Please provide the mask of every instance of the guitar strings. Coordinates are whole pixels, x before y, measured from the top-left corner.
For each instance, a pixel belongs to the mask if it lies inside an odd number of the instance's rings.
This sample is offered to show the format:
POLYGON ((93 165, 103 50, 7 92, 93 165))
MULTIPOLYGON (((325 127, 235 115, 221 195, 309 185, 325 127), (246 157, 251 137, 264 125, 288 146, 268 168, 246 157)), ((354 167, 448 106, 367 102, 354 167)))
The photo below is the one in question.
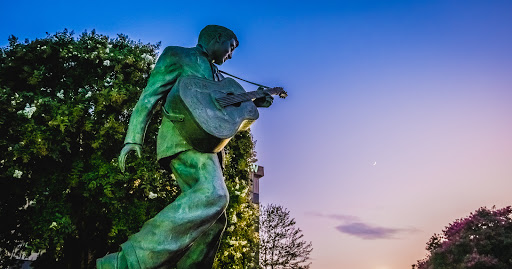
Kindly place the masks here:
MULTIPOLYGON (((282 88, 278 91, 277 88, 273 88, 263 85, 246 80, 228 73, 224 71, 219 69, 218 71, 221 73, 246 82, 263 88, 266 89, 264 90, 272 95, 273 95, 277 94, 281 92, 282 88)), ((222 97, 217 99, 218 102, 223 106, 228 106, 235 103, 239 103, 237 102, 231 103, 227 100, 234 100, 229 97, 225 96, 227 97, 222 97)), ((253 98, 257 98, 262 97, 265 95, 261 96, 256 95, 256 97, 251 96, 251 100, 253 98)), ((256 93, 254 92, 249 92, 252 93, 256 93)))
POLYGON ((231 96, 233 95, 229 95, 225 97, 224 98, 228 100, 237 101, 235 102, 245 101, 245 99, 253 99, 255 95, 247 93, 246 94, 242 94, 231 96))
POLYGON ((236 95, 230 95, 218 98, 217 97, 217 101, 222 105, 225 106, 241 102, 246 101, 248 101, 247 98, 251 99, 260 97, 258 93, 249 92, 251 93, 244 93, 236 95))
POLYGON ((244 101, 248 101, 252 99, 258 98, 258 95, 250 94, 246 94, 248 95, 238 96, 227 96, 219 98, 217 100, 221 105, 226 106, 233 104, 239 103, 244 101))
MULTIPOLYGON (((246 97, 250 97, 250 99, 254 99, 265 96, 264 94, 262 95, 263 92, 259 92, 255 91, 254 92, 250 92, 242 93, 235 95, 229 95, 222 97, 216 99, 219 104, 224 107, 234 104, 239 103, 244 101, 248 101, 246 97)), ((271 94, 275 94, 275 93, 272 89, 267 91, 267 92, 271 94)))
MULTIPOLYGON (((260 92, 255 91, 255 92, 240 93, 240 94, 233 95, 229 95, 222 97, 221 97, 216 100, 235 100, 238 102, 242 101, 246 101, 247 97, 250 97, 250 99, 254 99, 257 98, 262 97, 265 95, 260 92)), ((269 93, 274 93, 270 91, 269 91, 269 93)))

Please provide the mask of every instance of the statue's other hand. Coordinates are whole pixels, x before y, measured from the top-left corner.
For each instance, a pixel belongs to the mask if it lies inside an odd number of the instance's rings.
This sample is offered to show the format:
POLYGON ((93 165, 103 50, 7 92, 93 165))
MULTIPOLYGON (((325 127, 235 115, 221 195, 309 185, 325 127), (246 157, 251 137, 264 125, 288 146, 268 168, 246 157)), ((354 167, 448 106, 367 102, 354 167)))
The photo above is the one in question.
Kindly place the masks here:
MULTIPOLYGON (((266 108, 272 105, 274 99, 270 94, 266 93, 265 92, 265 96, 260 98, 258 98, 254 100, 254 104, 258 107, 264 107, 266 108)), ((258 90, 262 90, 264 89, 263 87, 259 87, 258 90)))
POLYGON ((141 157, 142 147, 141 145, 137 144, 125 144, 125 145, 121 151, 120 155, 119 156, 119 166, 122 172, 126 171, 125 170, 125 161, 129 153, 134 150, 139 158, 141 157))

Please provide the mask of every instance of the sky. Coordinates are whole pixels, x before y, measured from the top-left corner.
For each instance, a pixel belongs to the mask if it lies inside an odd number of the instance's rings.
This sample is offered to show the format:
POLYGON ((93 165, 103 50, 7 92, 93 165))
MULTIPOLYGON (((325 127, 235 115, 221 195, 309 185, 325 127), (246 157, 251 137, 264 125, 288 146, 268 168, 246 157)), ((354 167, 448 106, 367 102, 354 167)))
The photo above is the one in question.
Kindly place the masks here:
MULTIPOLYGON (((67 28, 78 33, 93 30, 114 38, 119 32, 146 43, 162 42, 162 46, 195 46, 199 31, 207 24, 219 24, 232 29, 241 41, 231 60, 221 66, 221 70, 270 86, 283 86, 289 95, 286 99, 276 99, 270 108, 260 110, 260 118, 252 127, 259 165, 264 166, 265 174, 260 183, 261 204, 275 203, 289 209, 307 240, 313 242, 312 269, 390 269, 407 268, 426 255, 425 246, 429 238, 450 223, 483 206, 500 208, 512 204, 512 9, 510 0, 326 1, 246 1, 240 2, 172 1, 19 1, 3 2, 0 14, 0 46, 6 46, 11 33, 21 40, 40 38, 67 28)), ((255 90, 254 86, 242 84, 248 90, 255 90)))

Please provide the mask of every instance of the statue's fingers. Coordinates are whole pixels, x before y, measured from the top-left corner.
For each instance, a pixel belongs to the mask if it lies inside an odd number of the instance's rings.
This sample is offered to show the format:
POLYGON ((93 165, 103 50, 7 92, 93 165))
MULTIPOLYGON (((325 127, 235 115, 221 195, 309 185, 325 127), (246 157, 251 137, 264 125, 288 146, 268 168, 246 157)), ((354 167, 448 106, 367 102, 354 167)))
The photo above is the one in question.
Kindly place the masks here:
POLYGON ((124 172, 125 168, 125 163, 126 155, 123 151, 118 158, 119 160, 119 166, 121 171, 124 172))
POLYGON ((139 158, 141 158, 142 152, 141 151, 141 147, 139 146, 137 146, 136 149, 137 154, 139 158))

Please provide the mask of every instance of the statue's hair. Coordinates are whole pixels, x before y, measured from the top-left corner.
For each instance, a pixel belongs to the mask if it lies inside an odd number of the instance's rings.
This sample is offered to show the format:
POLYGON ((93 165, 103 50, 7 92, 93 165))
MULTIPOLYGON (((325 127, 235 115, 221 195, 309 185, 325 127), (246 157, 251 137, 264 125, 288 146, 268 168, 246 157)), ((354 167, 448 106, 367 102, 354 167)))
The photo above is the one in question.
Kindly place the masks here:
POLYGON ((223 39, 233 39, 235 40, 235 44, 238 48, 239 43, 237 38, 233 31, 225 27, 217 25, 208 25, 202 29, 199 35, 198 40, 198 44, 205 46, 207 45, 220 33, 223 39))

